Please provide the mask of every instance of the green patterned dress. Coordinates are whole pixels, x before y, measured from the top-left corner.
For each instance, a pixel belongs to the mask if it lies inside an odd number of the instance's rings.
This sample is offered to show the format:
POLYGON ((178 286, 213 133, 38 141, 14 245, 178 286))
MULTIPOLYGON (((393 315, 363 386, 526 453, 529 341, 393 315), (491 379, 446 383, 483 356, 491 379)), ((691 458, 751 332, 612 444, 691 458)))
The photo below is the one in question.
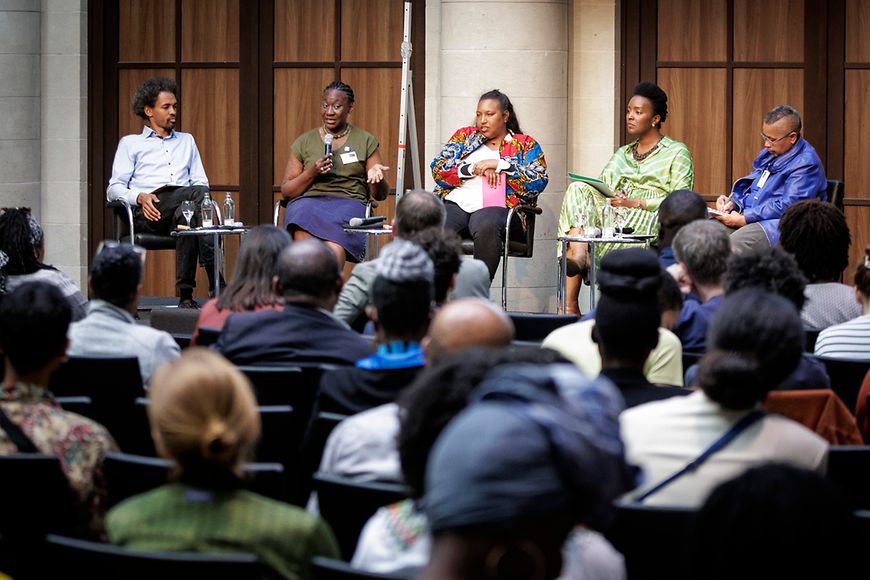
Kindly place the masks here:
MULTIPOLYGON (((629 199, 647 199, 647 208, 629 208, 626 226, 633 228, 634 232, 656 234, 658 230, 657 211, 661 203, 672 191, 692 188, 694 179, 693 160, 687 146, 664 135, 656 150, 645 159, 638 163, 630 153, 635 141, 618 149, 605 166, 599 178, 614 191, 624 190, 629 199)), ((568 187, 563 200, 558 227, 559 235, 565 235, 578 221, 578 215, 583 202, 590 202, 594 208, 590 213, 587 225, 601 227, 601 212, 607 198, 585 183, 575 182, 568 187)), ((617 248, 629 246, 622 244, 602 244, 596 248, 596 263, 607 252, 617 248)))

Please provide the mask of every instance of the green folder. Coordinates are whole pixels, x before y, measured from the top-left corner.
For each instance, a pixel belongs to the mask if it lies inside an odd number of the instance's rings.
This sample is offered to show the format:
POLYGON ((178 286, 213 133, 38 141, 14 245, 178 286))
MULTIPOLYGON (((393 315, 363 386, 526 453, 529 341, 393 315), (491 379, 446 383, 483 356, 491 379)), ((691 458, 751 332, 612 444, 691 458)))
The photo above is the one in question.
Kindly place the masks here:
POLYGON ((600 193, 606 197, 613 197, 614 193, 606 183, 596 178, 593 178, 569 172, 568 177, 573 180, 586 183, 595 189, 600 193))

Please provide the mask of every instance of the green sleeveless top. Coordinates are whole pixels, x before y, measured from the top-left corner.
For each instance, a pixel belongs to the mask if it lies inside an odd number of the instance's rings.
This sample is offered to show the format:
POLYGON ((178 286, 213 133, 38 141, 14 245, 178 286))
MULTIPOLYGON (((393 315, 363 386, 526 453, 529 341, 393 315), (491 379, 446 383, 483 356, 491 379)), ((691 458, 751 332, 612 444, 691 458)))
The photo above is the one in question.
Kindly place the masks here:
MULTIPOLYGON (((368 196, 368 189, 366 169, 366 160, 379 148, 379 142, 372 134, 353 126, 344 144, 333 149, 333 169, 325 175, 317 175, 309 188, 303 195, 311 196, 332 194, 347 197, 366 203, 368 196), (353 160, 353 152, 356 156, 356 161, 353 160)), ((299 136, 291 146, 292 153, 303 163, 303 170, 307 169, 324 155, 324 144, 319 133, 319 129, 314 129, 299 136)))

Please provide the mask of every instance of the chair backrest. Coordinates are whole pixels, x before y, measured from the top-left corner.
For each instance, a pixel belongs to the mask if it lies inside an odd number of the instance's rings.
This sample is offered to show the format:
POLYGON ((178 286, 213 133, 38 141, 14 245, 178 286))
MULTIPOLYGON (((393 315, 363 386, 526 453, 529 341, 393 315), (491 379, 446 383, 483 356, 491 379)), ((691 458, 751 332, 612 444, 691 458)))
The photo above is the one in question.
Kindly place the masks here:
POLYGON ((813 353, 814 349, 820 330, 804 329, 804 334, 805 338, 804 343, 804 351, 809 353, 813 353))
POLYGON ((765 411, 785 416, 803 425, 828 441, 831 445, 863 445, 863 439, 851 410, 847 409, 838 396, 829 389, 800 389, 798 390, 774 390, 769 393, 764 403, 765 411))
POLYGON ((144 552, 128 550, 121 547, 81 540, 52 534, 47 537, 48 556, 45 560, 48 571, 43 577, 58 577, 69 576, 87 578, 91 580, 114 580, 120 578, 127 580, 141 580, 157 578, 164 580, 187 580, 195 578, 205 578, 211 580, 235 580, 241 578, 278 578, 277 574, 261 564, 254 554, 162 552, 144 552))
POLYGON ((69 397, 55 397, 56 402, 66 411, 72 412, 89 418, 93 413, 93 403, 90 397, 80 396, 71 396, 69 397))
POLYGON ((353 555, 360 532, 367 521, 379 508, 405 499, 409 497, 409 489, 404 485, 393 483, 367 482, 323 474, 314 474, 314 489, 317 494, 320 514, 330 525, 334 532, 343 556, 348 559, 353 555))
POLYGON ((515 329, 515 339, 518 341, 542 341, 554 330, 563 326, 577 322, 579 318, 575 315, 519 312, 506 312, 513 322, 515 329))
POLYGON ((617 504, 617 516, 614 526, 606 535, 616 549, 624 555, 627 569, 628 577, 633 579, 661 578, 664 571, 674 571, 675 565, 684 560, 683 556, 697 511, 686 508, 669 508, 630 504, 617 504))
POLYGON ((301 443, 300 438, 302 427, 296 424, 293 407, 289 405, 259 406, 261 425, 261 436, 255 454, 255 460, 259 462, 275 462, 289 466, 295 457, 295 453, 301 443))
POLYGON ((857 398, 862 383, 870 368, 870 362, 834 359, 825 357, 815 357, 824 364, 826 370, 831 380, 831 388, 851 411, 856 408, 857 398))
POLYGON ((207 347, 217 342, 223 329, 203 327, 199 327, 198 330, 197 346, 207 347))
POLYGON ((851 502, 856 509, 870 509, 870 446, 832 446, 829 450, 827 470, 827 479, 834 483, 851 502))
MULTIPOLYGON (((682 351, 682 360, 683 370, 686 374, 691 366, 698 364, 705 354, 704 352, 682 351)), ((687 384, 683 386, 689 387, 690 385, 687 384)))
POLYGON ((840 180, 827 179, 827 194, 828 202, 843 211, 844 207, 844 199, 845 195, 844 188, 844 182, 840 180))
POLYGON ((168 308, 156 307, 151 310, 150 319, 150 327, 165 331, 174 335, 186 336, 189 342, 190 337, 196 329, 196 325, 199 317, 199 311, 194 309, 180 308, 168 308))
POLYGON ((0 511, 0 535, 5 543, 27 543, 44 537, 47 532, 72 533, 76 526, 77 501, 56 457, 42 454, 17 454, 0 457, 0 497, 6 498, 0 511))
POLYGON ((312 559, 310 567, 311 580, 356 580, 410 579, 412 576, 392 574, 382 574, 355 569, 349 563, 338 560, 318 556, 312 559))

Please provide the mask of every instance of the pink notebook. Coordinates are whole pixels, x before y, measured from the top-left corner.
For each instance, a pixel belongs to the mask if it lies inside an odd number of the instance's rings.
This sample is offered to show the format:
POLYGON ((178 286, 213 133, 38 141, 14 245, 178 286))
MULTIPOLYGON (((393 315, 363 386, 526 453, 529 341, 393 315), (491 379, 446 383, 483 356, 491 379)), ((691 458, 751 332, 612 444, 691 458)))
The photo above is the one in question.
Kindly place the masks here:
POLYGON ((506 203, 506 190, 505 173, 499 173, 499 179, 498 183, 495 187, 491 187, 487 179, 483 176, 483 207, 505 207, 506 203))

